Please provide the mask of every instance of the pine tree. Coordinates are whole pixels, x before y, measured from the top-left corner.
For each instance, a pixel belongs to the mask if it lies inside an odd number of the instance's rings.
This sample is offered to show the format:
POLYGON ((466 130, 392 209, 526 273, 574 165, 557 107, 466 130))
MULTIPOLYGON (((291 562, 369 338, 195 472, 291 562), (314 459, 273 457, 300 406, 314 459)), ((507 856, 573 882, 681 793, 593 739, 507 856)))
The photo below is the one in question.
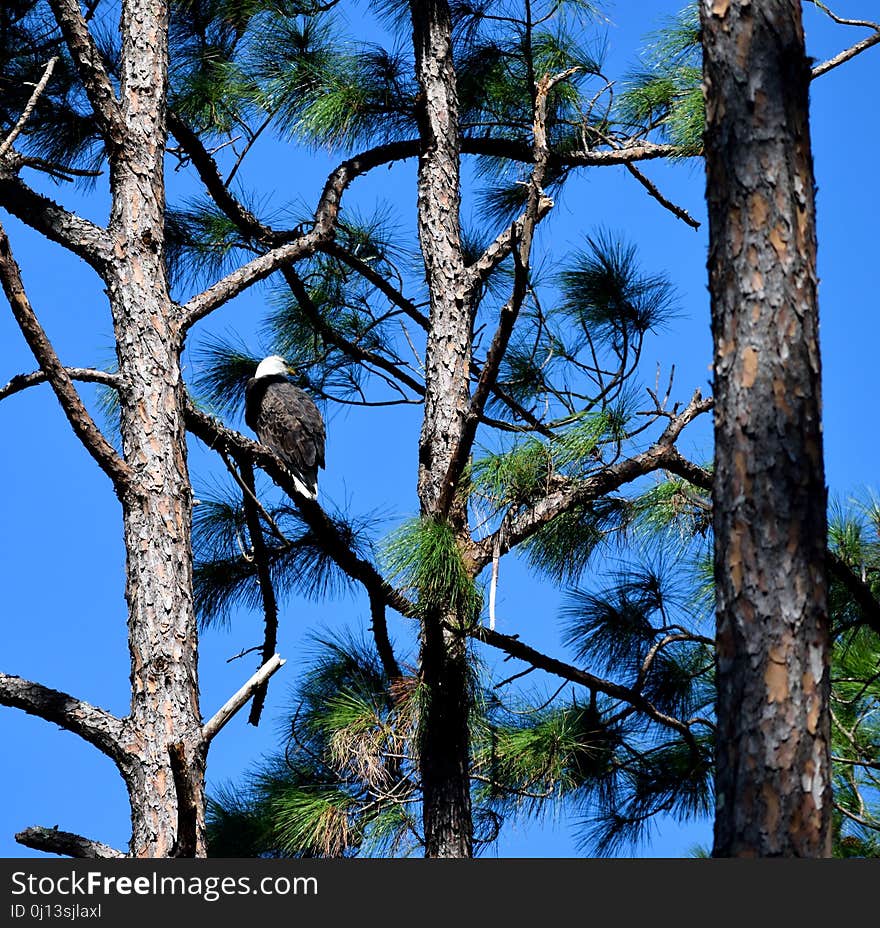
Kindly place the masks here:
MULTIPOLYGON (((534 230, 553 210, 550 195, 577 166, 623 163, 675 153, 676 145, 641 141, 645 128, 616 122, 598 101, 610 88, 597 63, 576 40, 584 12, 572 23, 552 8, 499 19, 489 11, 427 4, 411 11, 413 77, 397 55, 371 46, 343 55, 313 19, 305 28, 280 19, 225 72, 240 74, 251 98, 283 100, 278 116, 301 135, 329 145, 379 144, 344 163, 359 171, 377 158, 392 160, 419 155, 417 218, 427 314, 396 265, 392 237, 375 220, 337 222, 336 239, 295 269, 283 267, 278 312, 270 324, 273 345, 296 360, 306 381, 329 402, 376 402, 365 391, 386 388, 394 402, 422 403, 417 518, 393 538, 383 575, 364 559, 345 565, 338 534, 327 533, 321 514, 299 503, 299 512, 346 573, 366 586, 376 643, 385 667, 396 663, 386 631, 386 607, 417 621, 420 629, 418 762, 426 853, 430 856, 468 856, 472 851, 471 714, 475 692, 468 664, 469 639, 476 638, 516 655, 517 641, 481 626, 480 574, 508 552, 527 543, 537 562, 552 532, 581 533, 583 549, 597 541, 589 510, 591 501, 658 468, 690 471, 673 445, 684 426, 711 405, 697 393, 684 407, 654 397, 643 424, 664 423, 654 443, 640 449, 634 438, 645 433, 624 400, 646 337, 672 308, 667 280, 640 272, 633 249, 601 234, 591 238, 557 281, 541 281, 533 253, 534 230), (458 217, 460 164, 464 155, 477 155, 486 177, 484 197, 494 226, 464 234, 458 217), (563 299, 557 312, 545 310, 539 288, 555 284, 563 299), (531 475, 507 473, 524 454, 534 456, 531 475), (421 332, 415 349, 408 333, 400 340, 404 320, 421 332), (481 447, 498 449, 482 459, 475 439, 482 429, 481 447), (379 291, 388 308, 379 313, 371 306, 379 291), (297 49, 291 64, 284 62, 283 47, 297 49), (482 328, 495 333, 482 350, 482 328), (403 359, 417 350, 416 366, 403 359), (482 473, 495 483, 481 487, 482 473)), ((279 234, 254 218, 240 202, 181 217, 182 257, 204 254, 204 230, 213 229, 220 249, 271 244, 279 234)), ((247 372, 237 349, 214 344, 202 383, 204 395, 219 408, 237 393, 247 372)), ((197 434, 246 456, 245 446, 202 418, 195 425, 197 434)), ((175 129, 204 179, 216 176, 196 139, 175 129)))
MULTIPOLYGON (((204 774, 210 740, 252 694, 251 722, 259 721, 266 682, 274 671, 279 602, 292 589, 321 599, 338 584, 357 589, 369 612, 373 654, 366 661, 338 648, 340 659, 363 670, 325 719, 296 734, 329 765, 333 791, 286 808, 287 853, 345 853, 366 839, 414 841, 430 856, 466 856, 492 833, 502 792, 533 792, 537 742, 560 744, 559 777, 586 784, 631 733, 618 730, 620 714, 648 741, 666 738, 666 751, 705 785, 705 746, 688 714, 663 646, 646 654, 647 629, 632 638, 620 681, 557 658, 494 629, 493 591, 499 561, 515 550, 553 581, 577 583, 592 555, 614 539, 624 521, 619 497, 641 495, 640 480, 660 470, 701 485, 705 474, 675 448, 683 429, 712 405, 698 393, 681 404, 653 389, 642 409, 634 399, 644 346, 672 309, 670 282, 640 269, 634 250, 617 238, 591 230, 558 274, 547 271, 536 235, 568 178, 584 168, 623 164, 659 204, 693 225, 636 167, 640 161, 695 153, 673 117, 688 94, 615 104, 600 57, 587 51, 594 26, 590 4, 412 3, 383 11, 393 48, 347 39, 335 10, 296 3, 123 0, 119 26, 100 27, 74 0, 18 0, 3 8, 0 207, 91 266, 108 294, 118 363, 113 372, 63 366, 38 322, 5 234, 0 241, 0 279, 40 370, 13 378, 2 397, 48 380, 77 436, 110 479, 122 507, 132 684, 131 713, 123 719, 29 680, 0 676, 0 701, 71 729, 114 760, 128 788, 133 827, 128 853, 143 857, 205 854, 204 774), (188 339, 213 312, 264 280, 274 301, 266 338, 296 366, 303 384, 324 403, 420 407, 419 435, 413 437, 418 513, 379 544, 362 515, 339 512, 304 497, 271 451, 232 428, 255 360, 252 347, 201 340, 197 377, 185 385, 179 359, 188 339), (208 625, 241 602, 266 616, 259 670, 234 703, 203 724, 199 705, 197 615, 208 625), (261 138, 279 145, 323 147, 339 158, 312 209, 269 209, 248 192, 248 159, 261 138), (589 693, 518 726, 484 695, 491 687, 475 670, 474 656, 482 645, 569 682, 589 693), (418 159, 412 199, 419 247, 414 255, 384 216, 360 216, 342 201, 358 177, 408 159, 418 159), (196 561, 193 566, 186 433, 203 440, 234 478, 236 496, 195 507, 196 561), (99 183, 106 167, 111 208, 106 228, 80 218, 27 184, 31 171, 64 183, 99 183), (119 426, 119 449, 87 412, 74 382, 104 383, 119 426), (459 213, 464 163, 476 167, 483 221, 478 229, 463 229, 459 213), (164 170, 187 171, 201 192, 187 202, 165 203, 164 170), (389 610, 412 624, 418 643, 407 667, 388 631, 389 610), (405 816, 380 799, 395 782, 414 791, 405 816), (587 756, 595 739, 606 738, 595 765, 587 756), (329 819, 338 825, 319 834, 309 824, 329 819)), ((631 772, 632 808, 604 806, 612 833, 685 795, 658 779, 668 760, 631 772)), ((19 838, 32 846, 85 857, 121 854, 94 840, 33 828, 19 838)), ((601 665, 611 641, 583 632, 596 646, 582 662, 601 665)), ((299 764, 300 786, 318 771, 299 764)))
POLYGON ((826 495, 822 444, 814 188, 808 104, 811 73, 805 51, 799 3, 784 0, 756 7, 735 2, 702 7, 706 100, 706 160, 710 237, 709 272, 715 352, 716 428, 714 507, 718 593, 718 732, 715 856, 822 856, 830 854, 831 798, 829 679, 830 648, 825 567, 826 495))
MULTIPOLYGON (((676 145, 641 142, 643 128, 612 121, 606 107, 586 96, 607 94, 609 83, 552 7, 499 21, 488 8, 446 11, 444 5, 421 5, 411 14, 414 77, 409 77, 398 56, 370 47, 346 56, 328 47, 314 47, 279 74, 282 48, 268 31, 260 60, 237 63, 240 73, 274 77, 271 91, 289 101, 282 117, 304 135, 332 145, 376 142, 389 159, 419 155, 417 222, 429 312, 389 282, 398 276, 392 238, 374 222, 339 222, 336 243, 295 271, 285 269, 272 343, 299 362, 305 379, 330 400, 364 401, 367 385, 389 387, 401 402, 423 402, 418 481, 420 515, 397 539, 384 579, 405 590, 390 600, 381 579, 368 575, 372 621, 390 665, 383 613, 385 605, 419 621, 420 633, 419 681, 423 692, 416 749, 423 798, 425 847, 430 856, 468 856, 471 849, 470 710, 473 698, 467 640, 475 635, 503 648, 509 643, 479 627, 481 571, 517 546, 529 542, 537 560, 550 532, 582 533, 596 543, 587 510, 591 499, 660 467, 689 468, 673 447, 681 428, 711 405, 700 396, 670 412, 658 397, 644 413, 669 425, 654 446, 622 463, 616 460, 635 433, 633 410, 621 403, 639 360, 643 339, 670 311, 670 288, 661 276, 643 275, 632 249, 604 235, 594 236, 558 280, 564 303, 557 314, 544 309, 532 252, 535 228, 553 209, 548 190, 559 189, 574 167, 628 162, 677 152, 676 145), (458 216, 460 164, 464 155, 478 155, 487 179, 484 196, 495 227, 464 234, 458 216), (407 347, 395 332, 397 316, 424 332, 424 361, 406 365, 407 347), (535 457, 530 486, 506 487, 507 469, 525 454, 535 457), (389 304, 378 318, 363 290, 363 277, 389 304), (472 462, 478 429, 499 452, 472 462), (490 493, 479 486, 484 470, 501 468, 490 493), (483 326, 495 331, 487 349, 477 351, 483 326), (494 532, 478 541, 474 525, 494 524, 494 532), (489 524, 473 505, 492 507, 489 524)), ((217 344, 203 386, 216 406, 235 394, 247 372, 237 363, 240 352, 217 344)), ((272 232, 234 207, 225 212, 245 241, 272 241, 272 232)), ((316 25, 298 33, 300 43, 327 39, 316 25)), ((236 240, 231 227, 219 216, 216 229, 225 228, 225 248, 236 240)), ((289 25, 276 36, 289 42, 289 25)))
POLYGON ((125 593, 129 608, 132 696, 129 716, 121 718, 35 683, 3 676, 3 701, 71 729, 113 759, 131 794, 132 832, 130 851, 135 856, 192 856, 204 848, 203 772, 209 740, 201 725, 197 676, 197 629, 191 594, 190 528, 192 495, 187 475, 183 391, 179 361, 183 332, 180 313, 169 295, 164 262, 164 184, 167 53, 166 4, 131 0, 123 4, 116 85, 77 2, 58 0, 49 6, 30 2, 4 8, 4 67, 10 56, 20 72, 34 74, 33 65, 44 67, 50 93, 32 99, 40 116, 30 127, 23 123, 27 147, 42 153, 41 131, 57 137, 57 169, 40 156, 32 162, 14 147, 18 122, 4 138, 0 203, 17 217, 87 261, 105 284, 114 324, 122 451, 118 453, 91 419, 31 307, 5 233, 0 233, 0 278, 18 324, 76 435, 109 478, 121 505, 127 557, 125 593), (76 173, 76 159, 91 156, 109 161, 111 208, 106 229, 73 215, 32 190, 17 175, 27 167, 67 176, 76 173), (77 94, 85 94, 89 109, 64 106, 77 94), (53 64, 64 74, 59 84, 51 85, 53 64), (60 125, 52 121, 52 110, 64 112, 60 125))
MULTIPOLYGON (((574 41, 591 12, 581 4, 525 11, 510 21, 483 9, 420 3, 390 15, 414 37, 412 49, 399 52, 341 41, 333 15, 292 4, 122 2, 119 26, 102 28, 72 0, 26 0, 3 7, 3 73, 14 78, 4 99, 0 203, 10 214, 85 260, 104 285, 114 318, 116 371, 63 367, 36 318, 5 235, 0 264, 4 290, 41 370, 13 379, 3 396, 48 380, 75 432, 110 479, 123 510, 132 677, 132 711, 123 719, 37 684, 3 676, 1 700, 74 730, 113 759, 128 787, 133 827, 129 853, 143 857, 204 854, 204 769, 208 746, 229 712, 201 724, 190 531, 192 498, 186 451, 187 430, 221 453, 242 488, 242 515, 267 619, 261 671, 249 683, 256 722, 268 675, 277 668, 272 563, 312 564, 319 575, 328 562, 366 592, 376 643, 387 670, 396 664, 384 617, 390 607, 420 626, 418 766, 423 781, 424 833, 430 855, 461 856, 471 853, 468 641, 481 630, 479 575, 493 561, 601 495, 660 467, 687 468, 673 444, 682 428, 708 406, 698 396, 684 408, 647 410, 666 427, 653 444, 621 457, 634 423, 617 408, 646 336, 661 321, 669 303, 662 280, 640 277, 631 254, 594 239, 567 285, 572 295, 557 321, 541 307, 532 249, 535 229, 553 208, 550 195, 575 168, 665 156, 674 146, 645 143, 589 100, 608 91, 599 64, 574 41), (351 518, 331 514, 300 495, 275 456, 198 408, 183 383, 179 358, 192 328, 246 289, 273 275, 284 289, 285 352, 326 401, 371 402, 366 393, 391 389, 393 401, 423 404, 418 485, 421 511, 385 570, 359 541, 351 518), (311 215, 277 229, 240 193, 246 157, 262 134, 345 149, 311 215), (428 313, 400 274, 380 224, 340 211, 349 184, 377 167, 417 156, 421 167, 415 195, 428 313), (479 429, 502 456, 520 453, 507 439, 534 434, 548 467, 524 496, 499 498, 491 533, 476 534, 468 500, 469 465, 479 429), (22 174, 39 171, 63 182, 92 183, 109 167, 110 220, 105 228, 84 220, 29 187, 22 174), (482 159, 493 223, 468 239, 458 217, 460 163, 464 154, 482 159), (120 440, 118 450, 90 416, 73 385, 76 379, 103 383, 113 390, 120 440), (257 497, 253 466, 265 471, 292 502, 296 534, 285 536, 257 497), (164 172, 168 156, 199 179, 205 196, 185 204, 165 205, 164 172), (564 360, 579 382, 550 379, 547 350, 564 360), (582 465, 565 449, 578 439, 589 459, 582 465), (403 321, 420 331, 414 361, 403 321), (483 327, 495 333, 482 348, 483 327)), ((87 839, 61 840, 37 828, 19 836, 27 844, 94 854, 117 853, 87 839)), ((239 388, 251 360, 227 351, 218 394, 239 388)), ((235 588, 236 577, 214 571, 221 585, 235 588)))

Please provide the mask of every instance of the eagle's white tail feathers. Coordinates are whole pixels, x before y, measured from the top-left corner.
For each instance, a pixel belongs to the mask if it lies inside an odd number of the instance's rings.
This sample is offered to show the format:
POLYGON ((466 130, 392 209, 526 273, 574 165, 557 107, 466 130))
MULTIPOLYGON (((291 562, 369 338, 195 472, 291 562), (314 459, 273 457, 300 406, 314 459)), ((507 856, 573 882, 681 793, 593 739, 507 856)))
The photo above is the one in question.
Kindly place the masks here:
POLYGON ((292 478, 295 487, 304 496, 313 501, 317 500, 317 485, 307 485, 299 475, 293 469, 288 468, 290 474, 292 478))

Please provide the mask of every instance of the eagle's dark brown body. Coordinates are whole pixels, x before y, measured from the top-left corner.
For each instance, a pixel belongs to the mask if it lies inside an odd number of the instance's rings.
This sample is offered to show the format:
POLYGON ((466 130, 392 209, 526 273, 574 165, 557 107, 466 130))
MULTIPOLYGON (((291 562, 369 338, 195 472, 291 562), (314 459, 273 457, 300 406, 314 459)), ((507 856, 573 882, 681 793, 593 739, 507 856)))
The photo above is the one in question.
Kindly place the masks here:
POLYGON ((251 378, 246 385, 245 422, 258 436, 261 442, 271 449, 285 464, 301 486, 303 493, 313 499, 317 496, 317 470, 325 466, 325 428, 321 414, 311 397, 279 373, 251 378))

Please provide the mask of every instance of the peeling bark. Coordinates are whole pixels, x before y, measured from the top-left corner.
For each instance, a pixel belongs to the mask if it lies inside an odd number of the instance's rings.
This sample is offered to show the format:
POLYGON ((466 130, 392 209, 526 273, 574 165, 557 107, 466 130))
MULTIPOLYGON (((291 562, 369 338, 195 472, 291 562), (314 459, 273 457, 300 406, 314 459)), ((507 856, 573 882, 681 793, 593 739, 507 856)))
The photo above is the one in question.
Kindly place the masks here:
POLYGON ((709 266, 715 358, 715 441, 714 515, 717 598, 717 797, 714 856, 829 856, 832 807, 829 744, 829 653, 825 571, 826 499, 822 451, 814 193, 808 112, 809 65, 805 55, 799 3, 792 0, 706 2, 701 5, 704 42, 704 82, 707 106, 706 153, 710 240, 709 266))
MULTIPOLYGON (((472 326, 460 232, 460 145, 456 83, 452 57, 450 12, 446 0, 413 1, 411 5, 416 72, 420 87, 419 126, 422 143, 418 169, 418 229, 430 296, 430 322, 426 347, 424 413, 419 445, 418 493, 423 516, 449 520, 459 537, 466 538, 466 515, 455 501, 454 476, 449 473, 456 445, 460 439, 469 403, 472 326), (443 492, 451 475, 453 492, 443 492)), ((465 639, 448 631, 448 627, 462 627, 462 617, 433 610, 422 618, 420 673, 426 696, 420 720, 419 763, 423 794, 423 821, 426 857, 472 857, 472 822, 469 767, 470 762, 468 669, 465 639)))
MULTIPOLYGON (((112 203, 109 230, 115 251, 107 275, 118 362, 121 431, 124 459, 135 475, 131 492, 122 495, 132 696, 130 713, 132 766, 126 778, 132 813, 131 856, 165 857, 177 852, 178 794, 185 794, 194 835, 181 837, 187 853, 204 856, 204 756, 198 694, 197 657, 198 635, 192 600, 191 531, 192 494, 187 469, 184 417, 185 397, 179 363, 181 335, 167 287, 163 252, 165 195, 164 191, 165 101, 167 86, 167 4, 156 0, 127 0, 122 9, 122 50, 119 106, 122 136, 110 150, 112 203), (177 784, 169 750, 175 747, 177 784)), ((108 119, 108 132, 116 125, 108 119)))
POLYGON ((416 69, 420 87, 420 129, 423 146, 418 169, 418 227, 430 296, 430 326, 427 339, 425 408, 419 448, 419 496, 426 514, 445 516, 446 512, 436 512, 442 485, 469 402, 469 382, 471 351, 471 314, 465 292, 466 278, 460 235, 460 148, 456 86, 452 59, 450 14, 445 0, 429 0, 412 5, 416 69))

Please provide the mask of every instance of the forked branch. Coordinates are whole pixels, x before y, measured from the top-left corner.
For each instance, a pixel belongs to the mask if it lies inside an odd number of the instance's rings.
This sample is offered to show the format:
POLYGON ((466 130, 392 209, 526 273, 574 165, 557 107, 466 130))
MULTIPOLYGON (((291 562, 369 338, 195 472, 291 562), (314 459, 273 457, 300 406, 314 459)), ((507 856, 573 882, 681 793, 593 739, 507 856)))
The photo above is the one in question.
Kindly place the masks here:
POLYGON ((73 430, 91 456, 112 481, 119 496, 132 485, 132 473, 130 467, 117 453, 98 427, 86 409, 65 368, 58 358, 51 343, 33 311, 24 288, 19 268, 11 252, 10 244, 2 225, 0 225, 0 281, 18 325, 38 363, 46 375, 73 430))
POLYGON ((873 34, 858 42, 831 58, 813 68, 811 73, 813 79, 825 74, 857 56, 880 42, 880 23, 864 20, 843 18, 837 15, 820 0, 808 0, 815 6, 823 12, 837 24, 865 28, 873 30, 873 34))

